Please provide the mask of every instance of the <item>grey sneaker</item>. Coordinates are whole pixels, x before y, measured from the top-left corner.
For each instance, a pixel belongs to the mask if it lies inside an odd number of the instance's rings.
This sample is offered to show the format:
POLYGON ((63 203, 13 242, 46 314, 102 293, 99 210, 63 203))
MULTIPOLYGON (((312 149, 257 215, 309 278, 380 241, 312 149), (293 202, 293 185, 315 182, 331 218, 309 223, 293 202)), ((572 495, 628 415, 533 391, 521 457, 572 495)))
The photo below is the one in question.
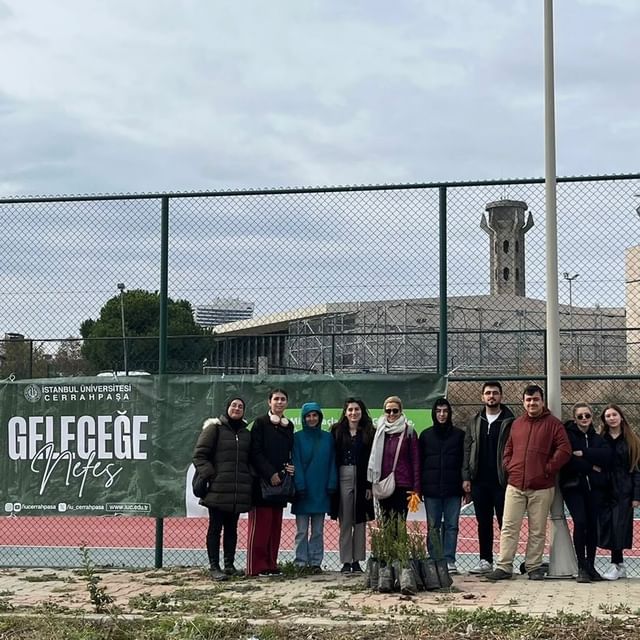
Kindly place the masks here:
POLYGON ((459 574, 457 566, 455 562, 451 563, 447 563, 447 567, 449 575, 455 575, 459 574))
POLYGON ((487 560, 481 559, 478 564, 469 571, 470 574, 478 575, 485 574, 489 573, 493 571, 493 567, 492 563, 488 562, 487 560))

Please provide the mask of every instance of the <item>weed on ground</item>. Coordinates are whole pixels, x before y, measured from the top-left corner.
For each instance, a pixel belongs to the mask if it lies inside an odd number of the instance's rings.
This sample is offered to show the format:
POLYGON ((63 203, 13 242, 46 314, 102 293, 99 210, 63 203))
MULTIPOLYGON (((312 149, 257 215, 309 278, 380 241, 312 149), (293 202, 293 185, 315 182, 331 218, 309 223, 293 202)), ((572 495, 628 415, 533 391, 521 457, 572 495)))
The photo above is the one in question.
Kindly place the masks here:
POLYGON ((612 640, 640 638, 640 618, 621 619, 613 617, 604 620, 583 616, 561 614, 553 617, 533 617, 517 612, 499 612, 488 608, 471 611, 452 610, 443 615, 424 615, 419 621, 381 621, 372 625, 361 625, 352 623, 319 625, 289 624, 275 621, 267 624, 253 625, 246 621, 222 622, 215 616, 180 617, 162 616, 149 619, 126 619, 108 616, 101 618, 81 616, 19 616, 6 615, 0 616, 0 637, 15 640, 52 639, 95 640, 122 640, 126 639, 153 640, 168 638, 175 640, 199 639, 205 640, 401 640, 416 638, 422 640, 459 640, 464 637, 473 640, 517 640, 531 638, 549 640, 612 640))

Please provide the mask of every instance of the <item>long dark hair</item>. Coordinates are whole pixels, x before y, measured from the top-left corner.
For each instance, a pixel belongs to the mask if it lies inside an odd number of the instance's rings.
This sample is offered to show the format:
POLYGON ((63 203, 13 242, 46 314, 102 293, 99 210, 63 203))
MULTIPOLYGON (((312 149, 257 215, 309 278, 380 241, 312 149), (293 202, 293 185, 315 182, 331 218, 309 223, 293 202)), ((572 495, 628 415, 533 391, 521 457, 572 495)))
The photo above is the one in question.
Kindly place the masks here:
POLYGON ((346 411, 349 404, 355 403, 360 407, 362 415, 358 424, 358 430, 362 432, 363 444, 368 445, 372 443, 374 435, 374 429, 372 419, 365 404, 361 399, 350 397, 345 400, 340 418, 332 427, 332 432, 337 443, 342 446, 348 446, 350 437, 349 430, 349 422, 346 415, 346 411))
POLYGON ((611 403, 605 406, 601 414, 601 434, 608 434, 610 429, 605 419, 605 414, 607 410, 611 409, 617 412, 621 418, 621 434, 628 446, 629 454, 630 472, 633 472, 637 467, 640 460, 640 439, 630 426, 626 419, 622 410, 619 405, 611 403))

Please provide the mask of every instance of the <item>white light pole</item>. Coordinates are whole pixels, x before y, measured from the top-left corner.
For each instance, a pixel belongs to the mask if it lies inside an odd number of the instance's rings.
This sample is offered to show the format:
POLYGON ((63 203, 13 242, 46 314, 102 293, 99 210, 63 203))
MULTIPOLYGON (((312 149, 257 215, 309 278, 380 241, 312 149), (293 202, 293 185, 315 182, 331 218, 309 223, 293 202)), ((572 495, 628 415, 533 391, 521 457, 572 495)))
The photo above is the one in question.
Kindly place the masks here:
POLYGON ((128 366, 127 347, 125 325, 124 299, 125 285, 124 283, 118 283, 117 287, 120 293, 121 322, 122 331, 123 351, 123 364, 124 368, 125 376, 128 376, 128 366))
MULTIPOLYGON (((557 238, 556 178, 555 98, 554 93, 553 0, 544 0, 544 71, 545 105, 545 187, 546 209, 546 244, 547 330, 546 334, 547 368, 547 405, 552 414, 561 418, 560 341, 559 320, 557 238)), ((572 577, 577 571, 577 562, 564 512, 563 498, 560 491, 557 487, 551 508, 552 538, 548 576, 553 577, 572 577)))
POLYGON ((581 275, 575 272, 572 276, 567 270, 561 275, 569 284, 569 342, 571 345, 571 362, 574 362, 575 348, 575 339, 573 333, 573 281, 581 275))

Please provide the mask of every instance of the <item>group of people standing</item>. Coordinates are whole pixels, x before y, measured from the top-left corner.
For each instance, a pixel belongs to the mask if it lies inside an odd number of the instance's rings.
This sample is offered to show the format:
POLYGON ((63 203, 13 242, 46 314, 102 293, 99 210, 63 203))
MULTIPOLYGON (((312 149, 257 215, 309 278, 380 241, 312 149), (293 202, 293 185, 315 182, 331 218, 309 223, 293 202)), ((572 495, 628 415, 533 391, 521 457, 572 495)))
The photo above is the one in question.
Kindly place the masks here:
POLYGON ((573 540, 578 566, 577 582, 583 583, 627 577, 622 550, 632 548, 633 508, 640 506, 640 440, 630 427, 620 406, 611 403, 602 410, 598 427, 594 423, 594 411, 588 403, 581 402, 574 405, 571 419, 563 424, 545 408, 543 391, 538 385, 529 385, 524 390, 522 398, 524 413, 517 419, 502 402, 502 387, 498 381, 484 383, 482 390, 483 409, 477 413, 465 434, 465 455, 463 469, 463 485, 474 501, 478 530, 480 561, 471 571, 493 581, 511 579, 521 526, 526 511, 528 519, 528 534, 524 570, 532 580, 544 579, 543 553, 548 519, 557 483, 573 521, 573 540), (595 569, 596 547, 611 550, 611 563, 602 575, 595 569), (495 568, 493 562, 493 521, 494 513, 500 528, 500 552, 495 568))
POLYGON ((367 467, 375 433, 372 420, 363 401, 351 397, 346 401, 340 418, 330 432, 322 429, 324 416, 318 402, 304 403, 301 412, 301 429, 294 434, 294 423, 284 415, 288 405, 288 395, 284 389, 273 389, 269 395, 267 414, 256 418, 250 431, 244 417, 245 403, 240 397, 228 401, 225 413, 219 417, 205 421, 194 450, 193 461, 197 474, 208 481, 208 493, 199 501, 210 511, 206 542, 211 577, 218 581, 239 573, 234 564, 239 513, 248 512, 247 575, 279 575, 277 562, 284 509, 289 502, 296 521, 295 564, 319 573, 324 554, 324 521, 327 513, 340 521, 340 553, 344 572, 362 572, 360 562, 366 558, 366 522, 375 517, 370 483, 367 479, 367 467), (292 483, 296 493, 265 490, 265 486, 275 488, 292 483), (223 565, 220 564, 220 538, 223 542, 223 565))
POLYGON ((231 398, 223 415, 205 422, 192 458, 198 474, 208 481, 208 491, 200 502, 209 509, 207 545, 211 576, 218 581, 240 573, 234 565, 239 513, 248 512, 247 575, 276 575, 284 508, 290 503, 296 522, 295 565, 319 573, 324 555, 324 523, 326 514, 339 521, 339 550, 342 573, 359 573, 366 554, 366 523, 374 519, 374 489, 391 476, 394 488, 377 499, 382 518, 407 518, 409 497, 423 498, 427 520, 427 544, 430 556, 446 560, 450 573, 457 573, 456 554, 461 503, 473 500, 477 522, 480 560, 471 572, 495 581, 511 577, 523 516, 528 515, 528 536, 525 567, 530 579, 543 578, 542 560, 547 522, 557 478, 574 523, 573 539, 579 566, 578 582, 626 577, 622 550, 631 546, 634 507, 640 505, 640 442, 617 405, 608 405, 602 413, 600 430, 594 427, 592 409, 586 402, 574 405, 573 418, 564 425, 545 408, 542 388, 530 384, 523 392, 524 414, 517 418, 502 402, 502 386, 495 380, 482 385, 482 407, 464 431, 453 424, 453 410, 447 398, 438 398, 432 408, 432 426, 419 435, 405 415, 400 397, 388 396, 376 426, 361 399, 347 398, 338 421, 327 431, 322 428, 324 417, 320 404, 310 401, 301 407, 301 429, 295 432, 292 421, 284 415, 289 397, 282 388, 269 393, 268 413, 255 419, 250 431, 244 418, 245 404, 241 398, 231 398), (611 550, 611 565, 602 577, 594 567, 596 546, 611 550), (494 515, 501 530, 499 556, 494 568, 493 545, 494 515), (220 563, 220 538, 223 542, 223 567, 220 563))

